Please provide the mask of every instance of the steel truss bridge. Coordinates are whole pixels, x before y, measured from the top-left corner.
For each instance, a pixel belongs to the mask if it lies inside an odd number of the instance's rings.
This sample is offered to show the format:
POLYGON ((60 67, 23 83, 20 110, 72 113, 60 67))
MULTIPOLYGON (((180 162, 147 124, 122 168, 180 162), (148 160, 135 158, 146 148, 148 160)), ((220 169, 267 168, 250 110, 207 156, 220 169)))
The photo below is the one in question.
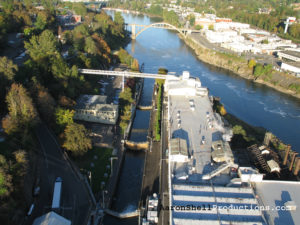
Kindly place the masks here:
POLYGON ((116 76, 129 77, 147 78, 158 79, 177 79, 178 77, 174 75, 164 75, 160 74, 142 73, 133 72, 123 71, 117 71, 101 70, 83 69, 78 69, 78 72, 83 74, 98 75, 116 76))
POLYGON ((141 33, 150 28, 155 28, 162 29, 173 30, 178 31, 185 39, 187 36, 187 34, 198 32, 197 33, 201 32, 198 30, 194 30, 183 28, 178 28, 173 25, 167 23, 161 22, 159 23, 155 23, 148 25, 130 24, 128 24, 126 25, 131 27, 131 37, 132 39, 136 39, 141 33))

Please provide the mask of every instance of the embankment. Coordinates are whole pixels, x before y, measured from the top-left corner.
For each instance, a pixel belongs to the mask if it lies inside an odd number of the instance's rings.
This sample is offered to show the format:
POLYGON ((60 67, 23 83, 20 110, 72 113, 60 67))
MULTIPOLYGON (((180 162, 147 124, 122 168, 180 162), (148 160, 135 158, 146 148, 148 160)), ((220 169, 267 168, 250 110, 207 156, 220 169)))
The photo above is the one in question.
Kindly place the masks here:
POLYGON ((258 83, 263 84, 283 93, 291 95, 297 98, 300 98, 300 79, 288 74, 275 71, 272 71, 272 73, 265 76, 261 76, 257 77, 253 76, 253 71, 248 66, 248 61, 245 59, 236 55, 218 52, 208 48, 202 45, 191 37, 183 38, 179 34, 179 36, 189 47, 193 49, 199 60, 211 65, 228 70, 246 79, 252 80, 254 82, 258 83))

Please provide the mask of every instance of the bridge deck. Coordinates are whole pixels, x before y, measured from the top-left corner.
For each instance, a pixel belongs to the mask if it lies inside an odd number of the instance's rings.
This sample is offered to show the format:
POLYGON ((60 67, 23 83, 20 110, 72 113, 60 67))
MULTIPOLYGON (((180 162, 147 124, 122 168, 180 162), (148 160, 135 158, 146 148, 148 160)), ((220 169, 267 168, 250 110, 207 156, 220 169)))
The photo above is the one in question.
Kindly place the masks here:
POLYGON ((152 73, 141 73, 122 71, 115 71, 101 70, 83 69, 78 69, 78 72, 84 74, 102 75, 115 76, 135 77, 145 78, 164 79, 168 79, 172 78, 173 79, 177 77, 173 75, 172 75, 150 74, 152 73))

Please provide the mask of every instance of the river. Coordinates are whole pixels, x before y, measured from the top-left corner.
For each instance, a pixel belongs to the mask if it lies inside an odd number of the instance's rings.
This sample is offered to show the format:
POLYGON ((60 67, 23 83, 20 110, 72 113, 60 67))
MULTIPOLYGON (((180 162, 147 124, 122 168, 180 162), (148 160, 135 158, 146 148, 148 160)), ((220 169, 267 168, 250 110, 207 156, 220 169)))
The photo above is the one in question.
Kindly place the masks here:
MULTIPOLYGON (((193 51, 177 36, 176 32, 167 30, 150 28, 139 35, 136 40, 132 41, 126 48, 128 52, 138 59, 139 63, 145 63, 145 72, 152 73, 156 73, 159 67, 164 67, 178 75, 187 69, 194 77, 199 77, 203 85, 209 88, 211 95, 219 96, 227 111, 239 118, 252 125, 263 127, 270 131, 286 143, 292 145, 293 150, 300 152, 300 100, 291 96, 281 93, 264 85, 251 82, 240 77, 230 72, 210 66, 199 61, 193 51)), ((145 15, 122 14, 126 23, 146 24, 150 24, 158 21, 145 15)), ((144 90, 153 92, 149 85, 149 91, 146 82, 144 90)), ((112 15, 114 12, 107 12, 112 15)))

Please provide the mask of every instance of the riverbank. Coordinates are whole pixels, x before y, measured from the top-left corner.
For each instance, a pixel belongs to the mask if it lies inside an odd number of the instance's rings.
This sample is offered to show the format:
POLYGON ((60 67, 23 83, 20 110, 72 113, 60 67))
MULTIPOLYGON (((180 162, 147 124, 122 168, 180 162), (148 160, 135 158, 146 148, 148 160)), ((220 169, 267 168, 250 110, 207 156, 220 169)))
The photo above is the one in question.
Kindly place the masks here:
POLYGON ((209 49, 202 45, 190 36, 183 38, 180 34, 179 36, 185 43, 188 46, 194 51, 198 59, 208 64, 224 69, 228 70, 241 77, 252 81, 256 83, 263 84, 274 89, 278 91, 295 97, 300 99, 300 89, 297 87, 300 87, 300 79, 288 74, 284 73, 280 73, 276 71, 270 74, 262 76, 256 77, 253 74, 253 69, 248 67, 248 60, 238 56, 230 54, 224 53, 209 49))
POLYGON ((299 174, 296 169, 299 159, 295 158, 298 153, 292 150, 290 145, 284 143, 276 136, 270 132, 266 129, 262 127, 253 126, 238 118, 232 114, 226 112, 225 107, 220 103, 220 99, 217 97, 215 97, 213 107, 215 111, 221 115, 225 119, 225 123, 229 123, 232 128, 233 136, 231 140, 230 145, 234 154, 236 158, 239 162, 240 166, 252 166, 257 167, 254 161, 258 161, 256 160, 264 154, 256 155, 251 155, 252 147, 256 148, 256 146, 264 146, 271 152, 270 155, 276 159, 281 169, 280 173, 276 175, 269 171, 259 171, 265 174, 266 179, 277 180, 277 179, 284 180, 300 180, 299 174), (252 157, 250 160, 250 154, 252 157))

